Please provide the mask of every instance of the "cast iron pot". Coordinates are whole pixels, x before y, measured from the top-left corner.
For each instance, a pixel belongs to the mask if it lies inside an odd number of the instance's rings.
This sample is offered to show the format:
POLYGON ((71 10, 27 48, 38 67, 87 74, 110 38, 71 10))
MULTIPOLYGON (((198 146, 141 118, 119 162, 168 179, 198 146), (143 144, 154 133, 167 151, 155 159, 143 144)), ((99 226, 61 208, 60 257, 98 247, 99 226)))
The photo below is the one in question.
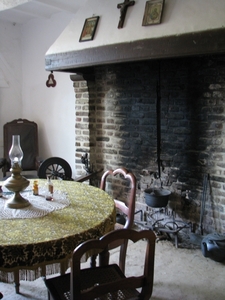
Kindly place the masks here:
POLYGON ((167 206, 169 198, 169 197, 171 193, 169 190, 167 190, 160 188, 149 188, 144 191, 145 193, 145 200, 147 205, 151 207, 163 207, 167 206))

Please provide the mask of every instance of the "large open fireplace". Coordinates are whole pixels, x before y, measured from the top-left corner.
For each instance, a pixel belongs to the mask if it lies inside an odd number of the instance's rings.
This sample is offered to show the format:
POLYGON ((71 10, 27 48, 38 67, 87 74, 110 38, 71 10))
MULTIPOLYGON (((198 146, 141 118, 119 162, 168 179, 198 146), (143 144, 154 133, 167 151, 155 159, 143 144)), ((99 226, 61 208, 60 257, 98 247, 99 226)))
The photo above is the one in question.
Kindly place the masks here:
MULTIPOLYGON (((127 45, 120 45, 120 51, 112 51, 119 46, 106 46, 95 49, 80 50, 75 52, 46 56, 46 69, 74 73, 71 77, 74 86, 76 102, 76 129, 76 167, 78 175, 81 171, 80 157, 84 152, 89 152, 90 162, 96 170, 124 166, 133 171, 138 180, 138 185, 136 201, 136 210, 142 212, 142 218, 149 214, 149 208, 145 201, 144 190, 151 187, 158 186, 171 191, 168 207, 163 213, 191 224, 191 230, 200 232, 202 225, 205 233, 216 232, 224 233, 225 229, 225 133, 224 129, 225 113, 225 46, 224 29, 215 31, 192 34, 152 41, 142 41, 138 49, 137 42, 127 45), (160 118, 160 160, 159 162, 158 123, 160 118), (201 225, 200 215, 203 199, 205 207, 201 225), (160 97, 160 111, 157 112, 157 101, 160 97)), ((91 183, 99 186, 99 178, 91 183)), ((139 214, 135 218, 141 218, 139 214)))

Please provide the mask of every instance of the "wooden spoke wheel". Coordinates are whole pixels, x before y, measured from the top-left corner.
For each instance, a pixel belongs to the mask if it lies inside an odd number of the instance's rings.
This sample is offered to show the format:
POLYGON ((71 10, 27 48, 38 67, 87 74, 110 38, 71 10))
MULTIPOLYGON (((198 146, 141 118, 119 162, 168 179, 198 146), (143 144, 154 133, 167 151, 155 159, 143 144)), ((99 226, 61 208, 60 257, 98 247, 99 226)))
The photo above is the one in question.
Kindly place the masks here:
POLYGON ((50 158, 45 160, 40 166, 38 172, 38 177, 44 179, 46 179, 48 175, 52 179, 58 179, 60 178, 64 180, 72 180, 71 175, 72 177, 72 171, 70 166, 67 161, 61 158, 57 157, 52 157, 50 158))

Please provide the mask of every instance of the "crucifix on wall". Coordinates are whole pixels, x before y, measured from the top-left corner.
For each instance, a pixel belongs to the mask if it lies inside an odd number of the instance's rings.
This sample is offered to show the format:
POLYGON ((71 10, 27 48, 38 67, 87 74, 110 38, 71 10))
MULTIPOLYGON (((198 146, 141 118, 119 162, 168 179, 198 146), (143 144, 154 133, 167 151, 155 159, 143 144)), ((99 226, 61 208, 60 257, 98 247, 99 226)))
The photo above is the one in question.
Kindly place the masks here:
POLYGON ((124 1, 124 2, 117 5, 117 8, 121 9, 120 10, 120 20, 119 18, 118 28, 123 28, 123 24, 124 22, 127 10, 127 8, 134 5, 135 3, 135 1, 125 0, 124 1))

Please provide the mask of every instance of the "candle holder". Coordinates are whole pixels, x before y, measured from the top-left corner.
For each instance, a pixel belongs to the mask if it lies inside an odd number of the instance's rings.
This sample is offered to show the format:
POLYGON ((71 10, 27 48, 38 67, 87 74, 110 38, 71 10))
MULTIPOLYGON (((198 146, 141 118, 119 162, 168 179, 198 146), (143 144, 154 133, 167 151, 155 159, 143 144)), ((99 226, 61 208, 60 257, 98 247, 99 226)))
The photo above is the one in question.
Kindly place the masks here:
POLYGON ((21 148, 20 145, 20 136, 18 135, 13 135, 12 138, 12 146, 9 152, 9 157, 11 161, 11 167, 10 172, 12 173, 10 177, 6 180, 4 182, 4 186, 9 190, 13 192, 14 192, 14 194, 10 199, 6 201, 6 207, 11 208, 16 208, 14 209, 22 208, 26 207, 30 205, 30 203, 27 199, 23 198, 20 194, 20 192, 27 188, 29 186, 29 182, 26 178, 21 175, 22 168, 21 167, 21 162, 23 157, 23 153, 21 148))

